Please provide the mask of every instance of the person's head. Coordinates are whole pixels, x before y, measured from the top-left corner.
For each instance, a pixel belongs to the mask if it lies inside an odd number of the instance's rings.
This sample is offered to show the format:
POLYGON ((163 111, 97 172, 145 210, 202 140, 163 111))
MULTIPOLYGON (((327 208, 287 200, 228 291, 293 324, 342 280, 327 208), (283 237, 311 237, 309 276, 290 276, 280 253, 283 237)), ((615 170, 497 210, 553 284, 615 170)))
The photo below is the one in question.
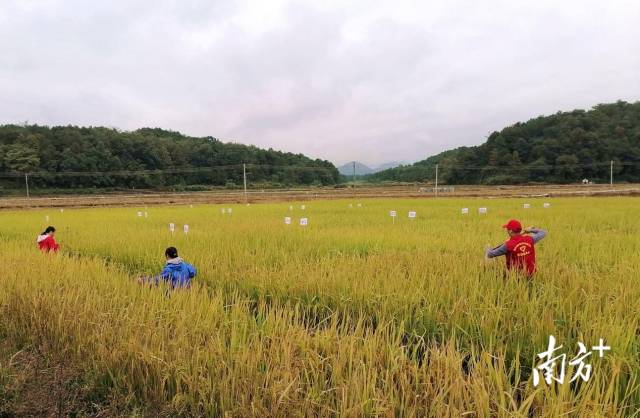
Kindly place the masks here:
POLYGON ((178 257, 178 252, 176 248, 174 247, 168 247, 165 251, 165 257, 168 259, 173 259, 178 257))
POLYGON ((507 230, 508 235, 512 237, 518 235, 522 234, 522 227, 521 223, 517 220, 513 219, 511 219, 502 227, 507 230))
POLYGON ((51 226, 48 226, 42 234, 43 235, 48 235, 52 236, 54 235, 56 230, 55 227, 51 226))

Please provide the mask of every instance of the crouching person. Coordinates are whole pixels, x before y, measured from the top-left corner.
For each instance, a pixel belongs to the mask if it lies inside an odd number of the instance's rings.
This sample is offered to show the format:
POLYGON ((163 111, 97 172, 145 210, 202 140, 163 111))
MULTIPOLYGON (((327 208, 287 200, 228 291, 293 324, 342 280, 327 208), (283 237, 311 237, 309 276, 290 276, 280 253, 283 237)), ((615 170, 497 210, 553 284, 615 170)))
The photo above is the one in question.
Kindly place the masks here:
POLYGON ((59 248, 59 244, 56 243, 55 239, 55 235, 56 229, 52 226, 48 226, 42 234, 37 237, 37 244, 39 249, 43 252, 58 252, 59 248))
POLYGON ((170 247, 165 250, 166 263, 161 273, 158 275, 151 277, 142 277, 137 280, 142 284, 147 283, 158 285, 162 281, 168 284, 171 289, 184 288, 189 288, 191 284, 191 280, 196 276, 196 270, 194 266, 186 262, 178 256, 178 250, 174 247, 170 247))

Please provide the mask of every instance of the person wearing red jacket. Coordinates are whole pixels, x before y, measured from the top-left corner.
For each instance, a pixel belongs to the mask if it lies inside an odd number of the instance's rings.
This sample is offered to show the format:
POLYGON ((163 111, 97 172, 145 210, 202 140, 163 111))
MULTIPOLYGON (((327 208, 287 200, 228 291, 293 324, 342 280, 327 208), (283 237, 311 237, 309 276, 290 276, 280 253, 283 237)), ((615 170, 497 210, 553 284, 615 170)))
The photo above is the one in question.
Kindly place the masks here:
POLYGON ((545 230, 534 228, 523 229, 521 223, 517 220, 513 219, 502 227, 506 229, 510 238, 500 246, 487 250, 486 257, 491 258, 505 256, 507 270, 514 270, 524 273, 527 277, 531 277, 536 271, 536 265, 535 244, 544 238, 548 234, 545 230))
POLYGON ((44 252, 52 252, 50 251, 56 252, 59 250, 59 246, 56 242, 54 237, 56 229, 52 226, 48 226, 42 234, 37 237, 37 244, 40 250, 44 252))

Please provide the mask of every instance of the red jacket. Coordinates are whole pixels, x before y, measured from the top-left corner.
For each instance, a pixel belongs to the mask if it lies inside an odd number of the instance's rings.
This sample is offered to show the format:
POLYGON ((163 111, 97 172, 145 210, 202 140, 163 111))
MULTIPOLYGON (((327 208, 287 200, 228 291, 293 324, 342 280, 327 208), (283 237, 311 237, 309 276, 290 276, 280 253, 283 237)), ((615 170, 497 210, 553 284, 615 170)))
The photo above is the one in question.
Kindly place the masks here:
POLYGON ((514 269, 521 270, 531 277, 536 270, 536 264, 534 240, 531 236, 525 235, 517 235, 512 237, 507 241, 505 243, 507 249, 506 258, 506 266, 509 270, 514 269))
POLYGON ((40 250, 44 252, 51 252, 49 251, 58 252, 59 246, 56 242, 53 236, 49 235, 39 235, 37 239, 37 244, 40 250))

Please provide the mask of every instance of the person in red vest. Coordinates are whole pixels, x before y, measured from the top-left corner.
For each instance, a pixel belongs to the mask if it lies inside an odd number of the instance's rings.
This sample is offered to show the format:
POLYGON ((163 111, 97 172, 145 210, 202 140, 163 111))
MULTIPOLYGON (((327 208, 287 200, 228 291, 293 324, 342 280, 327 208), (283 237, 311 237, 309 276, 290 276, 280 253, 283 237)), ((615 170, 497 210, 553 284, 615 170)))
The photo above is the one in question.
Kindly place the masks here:
POLYGON ((505 255, 506 261, 506 266, 507 270, 514 270, 522 272, 530 277, 535 273, 536 269, 535 244, 544 238, 548 234, 545 230, 534 228, 523 229, 521 223, 517 220, 513 219, 503 226, 507 231, 510 238, 503 244, 492 249, 488 249, 486 253, 486 258, 493 258, 505 255))
POLYGON ((37 244, 40 250, 44 252, 51 252, 49 251, 58 252, 59 246, 56 242, 54 237, 56 229, 52 226, 48 226, 42 234, 37 237, 37 244))

